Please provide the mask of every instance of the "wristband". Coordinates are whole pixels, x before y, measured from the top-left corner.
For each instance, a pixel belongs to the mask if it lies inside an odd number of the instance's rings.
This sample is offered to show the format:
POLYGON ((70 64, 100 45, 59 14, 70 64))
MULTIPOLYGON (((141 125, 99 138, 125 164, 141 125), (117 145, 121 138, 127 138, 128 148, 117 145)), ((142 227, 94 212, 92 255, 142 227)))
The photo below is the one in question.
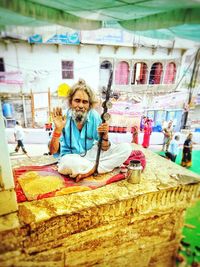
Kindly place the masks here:
POLYGON ((108 139, 106 139, 102 138, 103 141, 108 141, 108 139))
POLYGON ((59 133, 53 132, 53 137, 58 138, 61 136, 61 133, 59 133))

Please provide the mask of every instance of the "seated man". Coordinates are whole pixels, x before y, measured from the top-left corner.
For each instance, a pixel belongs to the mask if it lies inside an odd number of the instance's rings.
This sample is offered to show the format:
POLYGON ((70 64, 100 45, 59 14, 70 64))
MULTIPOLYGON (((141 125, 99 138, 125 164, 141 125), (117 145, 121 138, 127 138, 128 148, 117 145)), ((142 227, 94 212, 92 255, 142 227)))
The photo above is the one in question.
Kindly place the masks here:
POLYGON ((96 169, 96 159, 98 148, 98 141, 101 134, 102 137, 102 144, 100 158, 98 168, 98 173, 105 173, 111 171, 116 167, 119 167, 128 158, 132 151, 131 144, 125 143, 116 145, 109 142, 108 134, 109 128, 108 123, 102 123, 101 118, 97 111, 93 109, 95 102, 95 98, 93 93, 89 86, 87 86, 84 80, 79 80, 79 82, 72 87, 68 97, 69 109, 66 116, 62 114, 62 110, 59 108, 54 109, 52 115, 55 128, 49 145, 50 153, 53 154, 57 153, 60 148, 60 156, 61 158, 58 167, 58 172, 76 178, 77 183, 81 179, 92 175, 96 169))
POLYGON ((166 157, 170 159, 171 161, 175 162, 176 160, 176 158, 179 152, 179 142, 180 138, 177 134, 171 142, 170 142, 169 146, 168 151, 165 152, 166 157))

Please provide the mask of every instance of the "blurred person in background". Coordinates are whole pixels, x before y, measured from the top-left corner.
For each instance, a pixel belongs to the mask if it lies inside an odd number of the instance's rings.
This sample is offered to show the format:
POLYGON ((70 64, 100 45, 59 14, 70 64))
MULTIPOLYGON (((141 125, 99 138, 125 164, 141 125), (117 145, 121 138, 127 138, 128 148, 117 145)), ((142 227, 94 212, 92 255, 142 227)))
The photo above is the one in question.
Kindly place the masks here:
POLYGON ((145 148, 148 148, 150 143, 150 138, 152 131, 152 121, 151 119, 147 117, 147 118, 144 125, 144 131, 143 129, 144 133, 142 146, 145 148))
POLYGON ((26 152, 23 142, 24 136, 24 131, 21 125, 20 126, 20 121, 16 121, 16 125, 14 129, 14 133, 15 141, 17 141, 17 145, 15 149, 15 152, 18 152, 21 146, 22 151, 26 154, 27 154, 27 150, 26 152))
POLYGON ((147 118, 147 117, 143 115, 141 118, 140 123, 140 131, 143 132, 145 122, 147 118))
POLYGON ((139 144, 138 143, 138 126, 134 125, 132 128, 132 139, 131 143, 139 144))
POLYGON ((179 152, 179 142, 180 138, 177 134, 171 141, 169 145, 168 151, 165 152, 166 157, 170 159, 171 161, 175 162, 176 160, 176 158, 179 152))
POLYGON ((171 141, 173 134, 173 122, 170 120, 168 123, 167 127, 163 128, 163 131, 162 131, 164 135, 162 150, 163 151, 168 151, 169 145, 171 141))
POLYGON ((192 149, 193 145, 192 138, 193 137, 192 133, 189 133, 189 134, 186 139, 183 146, 183 152, 182 157, 181 166, 186 167, 191 167, 192 165, 192 149))

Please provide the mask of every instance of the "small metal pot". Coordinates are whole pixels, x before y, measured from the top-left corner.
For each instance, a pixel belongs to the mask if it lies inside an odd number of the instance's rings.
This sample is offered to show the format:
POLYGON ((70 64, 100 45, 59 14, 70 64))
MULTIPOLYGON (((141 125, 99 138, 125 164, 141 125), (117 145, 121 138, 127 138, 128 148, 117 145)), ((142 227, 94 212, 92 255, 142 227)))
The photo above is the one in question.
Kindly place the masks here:
POLYGON ((127 181, 130 183, 136 184, 140 183, 141 177, 141 173, 142 169, 141 162, 137 160, 133 160, 131 161, 130 162, 128 168, 127 177, 127 181))

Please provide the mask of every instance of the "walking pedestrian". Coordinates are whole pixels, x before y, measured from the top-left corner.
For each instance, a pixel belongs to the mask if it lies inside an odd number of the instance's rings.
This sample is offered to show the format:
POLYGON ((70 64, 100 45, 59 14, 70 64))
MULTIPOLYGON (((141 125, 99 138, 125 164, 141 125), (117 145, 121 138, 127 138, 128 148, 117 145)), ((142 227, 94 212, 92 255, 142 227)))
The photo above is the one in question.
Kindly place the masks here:
POLYGON ((26 154, 27 154, 27 152, 24 146, 23 142, 24 136, 24 132, 22 126, 21 126, 19 121, 16 121, 16 125, 14 131, 15 142, 16 141, 17 141, 17 145, 15 149, 15 152, 18 152, 21 146, 22 151, 26 154))

